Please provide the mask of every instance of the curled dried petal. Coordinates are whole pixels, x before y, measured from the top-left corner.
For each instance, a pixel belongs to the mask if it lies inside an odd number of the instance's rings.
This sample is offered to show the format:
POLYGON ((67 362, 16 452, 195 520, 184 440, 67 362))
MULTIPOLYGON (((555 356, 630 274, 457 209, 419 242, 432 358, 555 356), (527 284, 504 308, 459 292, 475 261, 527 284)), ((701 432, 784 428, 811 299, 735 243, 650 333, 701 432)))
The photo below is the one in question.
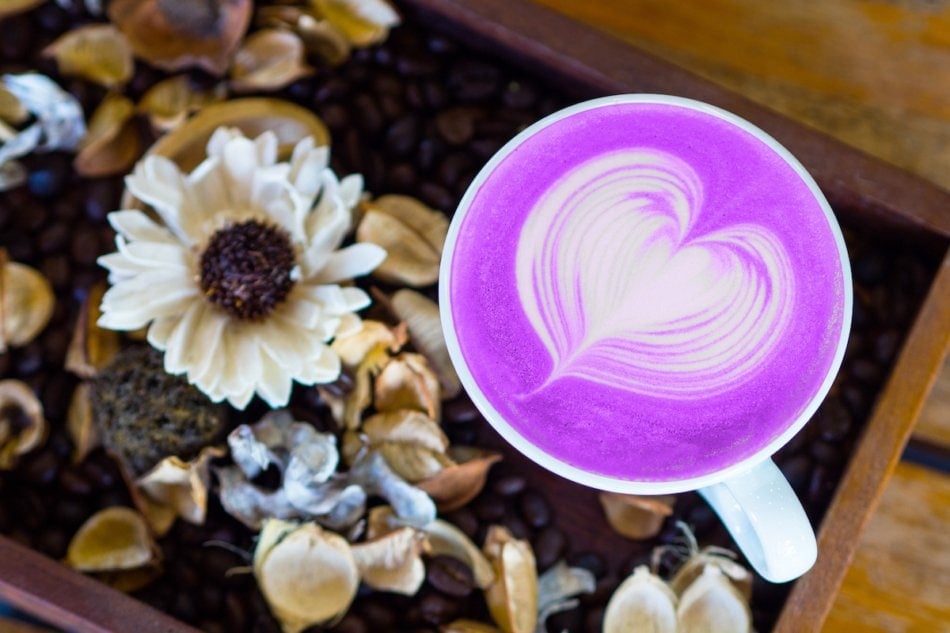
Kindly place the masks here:
POLYGON ((420 556, 425 546, 425 533, 412 527, 403 527, 363 543, 352 546, 352 552, 363 581, 369 586, 375 589, 409 595, 414 595, 425 579, 425 568, 420 556))
POLYGON ((649 631, 657 633, 673 633, 677 632, 676 607, 677 598, 663 581, 651 573, 646 566, 639 566, 615 591, 607 605, 604 616, 603 627, 604 633, 625 633, 631 631, 649 631))
POLYGON ((48 425, 44 416, 42 404, 28 385, 16 379, 0 380, 0 471, 9 470, 15 467, 21 456, 40 446, 47 439, 48 425))
POLYGON ((434 420, 439 420, 441 413, 440 382, 423 355, 403 352, 387 363, 375 380, 374 389, 374 403, 378 411, 389 411, 397 409, 415 409, 425 412, 434 420))
POLYGON ((135 107, 131 100, 121 95, 114 94, 105 98, 90 118, 88 131, 80 145, 78 154, 73 163, 78 173, 86 177, 101 177, 127 171, 138 158, 142 151, 141 140, 134 124, 135 107))
POLYGON ((84 382, 77 386, 72 395, 67 415, 67 429, 74 446, 71 458, 74 464, 82 462, 91 450, 99 445, 101 440, 99 436, 93 413, 90 397, 90 385, 84 382))
POLYGON ((542 631, 546 630, 545 623, 548 617, 561 611, 575 607, 578 601, 574 599, 578 595, 592 593, 596 587, 596 581, 594 575, 588 570, 578 567, 570 567, 563 561, 559 561, 539 577, 538 584, 538 603, 539 607, 538 630, 542 631))
MULTIPOLYGON (((339 356, 343 365, 348 368, 354 369, 369 359, 376 359, 380 357, 388 358, 389 352, 396 353, 406 343, 399 331, 379 321, 368 319, 363 321, 363 327, 355 333, 342 337, 337 337, 331 345, 331 349, 339 356)), ((376 364, 380 366, 384 364, 377 360, 376 364)))
POLYGON ((438 304, 419 293, 409 289, 402 289, 393 295, 390 304, 395 316, 406 323, 414 346, 426 358, 438 377, 441 387, 443 399, 451 399, 461 391, 460 381, 449 356, 442 327, 438 304))
POLYGON ((419 287, 433 284, 438 278, 442 250, 448 227, 448 220, 444 215, 427 207, 412 197, 391 195, 382 197, 372 202, 364 204, 364 214, 356 232, 358 241, 375 243, 386 250, 387 256, 381 265, 374 270, 373 276, 388 282, 419 287))
POLYGON ((494 620, 505 633, 533 633, 538 619, 538 580, 534 555, 527 541, 515 539, 507 529, 499 526, 490 526, 483 549, 486 556, 492 564, 496 578, 486 591, 485 595, 489 610, 494 620))
POLYGON ((91 572, 125 570, 142 567, 155 561, 158 549, 149 532, 144 518, 132 509, 124 507, 109 507, 90 517, 79 529, 69 545, 66 559, 66 563, 77 570, 91 572))
POLYGON ((311 0, 311 4, 319 14, 339 29, 352 44, 358 47, 363 47, 378 43, 384 40, 388 34, 389 29, 399 24, 399 16, 385 0, 311 0))
POLYGON ((372 444, 387 442, 410 444, 424 447, 436 452, 443 453, 448 449, 449 442, 440 425, 422 412, 409 409, 396 409, 381 412, 366 419, 361 430, 372 444))
POLYGON ((208 104, 224 100, 227 91, 222 83, 210 89, 195 88, 187 75, 178 75, 156 83, 143 95, 137 106, 137 111, 147 116, 153 128, 159 131, 167 131, 173 129, 182 123, 192 114, 208 104))
POLYGON ((751 598, 753 577, 750 571, 734 559, 734 554, 725 550, 712 550, 708 549, 694 553, 678 570, 670 581, 670 588, 680 597, 692 583, 702 574, 704 569, 709 566, 716 567, 733 585, 747 601, 751 598))
POLYGON ((193 460, 186 462, 174 456, 165 458, 135 482, 135 486, 147 500, 147 505, 143 512, 156 534, 161 535, 171 526, 166 517, 170 513, 172 522, 176 516, 199 526, 204 523, 207 508, 208 490, 210 482, 210 463, 212 459, 223 456, 226 451, 217 447, 206 447, 193 460))
POLYGON ((392 470, 402 478, 411 483, 419 482, 435 476, 445 468, 451 466, 455 463, 444 454, 418 445, 394 442, 384 442, 373 446, 373 450, 382 455, 392 470))
POLYGON ((8 346, 18 347, 24 345, 34 339, 46 326, 51 318, 55 303, 55 298, 49 281, 40 273, 34 269, 21 263, 8 261, 5 250, 0 249, 0 352, 5 351, 8 346))
POLYGON ((73 29, 60 37, 43 51, 44 56, 54 57, 60 72, 64 75, 75 75, 99 84, 107 88, 124 84, 132 77, 133 69, 132 50, 125 36, 111 24, 91 24, 73 29))
MULTIPOLYGON (((26 108, 22 102, 0 82, 0 121, 17 125, 24 123, 28 120, 29 114, 26 108)), ((0 140, 6 140, 1 135, 0 140)))
POLYGON ((313 73, 313 69, 306 64, 303 44, 299 37, 291 32, 275 29, 262 29, 247 38, 236 54, 231 69, 230 87, 237 92, 247 92, 259 90, 277 90, 303 77, 313 73))
POLYGON ((746 600, 715 565, 707 565, 700 574, 681 596, 677 610, 678 633, 748 633, 751 629, 751 613, 746 600))
POLYGON ((433 556, 440 555, 448 555, 461 561, 471 568, 477 585, 482 589, 489 587, 495 580, 495 573, 490 562, 468 537, 465 533, 450 523, 441 519, 437 519, 424 527, 429 539, 430 552, 433 556))
POLYGON ((118 332, 98 327, 97 322, 101 315, 100 304, 106 288, 102 281, 92 287, 83 302, 74 328, 73 335, 66 355, 65 368, 82 378, 90 378, 112 361, 119 349, 119 337, 118 332))
POLYGON ((635 539, 644 539, 651 538, 658 534, 665 519, 672 514, 672 507, 675 501, 675 496, 671 495, 648 496, 623 494, 608 492, 600 492, 599 497, 600 503, 606 515, 608 522, 615 531, 626 538, 635 539))
POLYGON ((418 487, 428 493, 435 502, 440 512, 450 512, 465 505, 477 496, 484 487, 489 469, 493 464, 501 459, 501 454, 477 449, 475 453, 463 454, 454 447, 449 452, 455 463, 447 466, 430 478, 417 482, 418 487))

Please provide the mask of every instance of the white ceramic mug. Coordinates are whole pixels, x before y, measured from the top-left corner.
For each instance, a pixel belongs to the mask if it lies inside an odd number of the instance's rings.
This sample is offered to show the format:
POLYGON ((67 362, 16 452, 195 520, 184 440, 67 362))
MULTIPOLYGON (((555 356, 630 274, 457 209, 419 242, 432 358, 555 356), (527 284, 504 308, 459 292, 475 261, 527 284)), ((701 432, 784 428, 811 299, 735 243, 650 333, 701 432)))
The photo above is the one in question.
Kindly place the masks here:
MULTIPOLYGON (((825 397, 844 356, 852 310, 850 267, 842 236, 829 205, 802 165, 766 133, 741 118, 704 103, 661 95, 624 95, 585 102, 555 113, 524 130, 497 153, 476 177, 454 215, 444 248, 440 279, 441 316, 449 353, 469 397, 493 427, 522 453, 554 473, 597 489, 644 495, 698 491, 716 511, 753 567, 767 580, 780 583, 803 575, 814 563, 817 553, 814 533, 801 504, 770 457, 800 431, 825 397), (641 402, 682 401, 690 411, 702 411, 708 385, 710 408, 730 397, 719 376, 724 372, 739 385, 755 384, 753 357, 776 385, 763 391, 781 405, 785 388, 797 400, 758 445, 738 433, 736 455, 718 454, 716 466, 680 476, 660 476, 665 466, 657 460, 657 476, 650 472, 634 477, 599 471, 594 449, 587 462, 575 460, 568 450, 554 450, 546 442, 560 441, 555 434, 532 436, 532 428, 517 414, 515 400, 534 397, 527 387, 508 397, 504 386, 531 372, 532 358, 555 367, 568 362, 557 355, 593 331, 592 314, 582 313, 578 327, 549 323, 566 309, 557 292, 572 296, 571 310, 583 310, 585 266, 601 265, 600 258, 582 253, 597 222, 617 222, 619 232, 637 237, 631 213, 662 228, 636 243, 653 264, 659 251, 651 245, 680 221, 683 239, 668 265, 705 271, 701 263, 687 265, 675 258, 685 249, 708 244, 726 260, 713 272, 768 287, 758 306, 765 305, 768 328, 739 314, 697 331, 710 341, 730 340, 721 367, 692 369, 687 357, 674 357, 687 370, 632 364, 629 376, 616 371, 645 344, 623 330, 617 360, 604 371, 571 365, 565 373, 568 387, 594 382, 600 398, 612 388, 629 389, 641 402), (803 210, 801 224, 815 230, 825 251, 809 254, 824 271, 800 284, 809 239, 796 237, 781 214, 797 213, 795 206, 765 214, 762 227, 751 229, 742 222, 693 238, 689 232, 702 225, 701 207, 709 201, 741 199, 782 206, 766 193, 747 192, 744 179, 776 169, 803 210), (797 350, 789 332, 803 332, 824 327, 821 367, 810 367, 808 350, 797 350), (799 324, 795 308, 807 309, 803 296, 834 316, 834 321, 799 324), (776 355, 802 353, 799 372, 778 372, 776 355), (784 244, 774 232, 778 255, 769 250, 770 223, 792 236, 784 244), (834 301, 809 294, 818 281, 836 292, 834 301), (542 343, 525 343, 535 356, 507 351, 535 335, 542 343), (725 197, 709 183, 733 182, 735 196, 725 197), (585 207, 578 200, 592 200, 613 210, 605 221, 603 208, 585 207), (570 220, 567 209, 591 215, 590 220, 570 220), (791 307, 776 299, 784 282, 791 307), (560 268, 547 277, 542 264, 548 260, 560 268), (664 135, 688 134, 688 139, 666 143, 664 135), (505 322, 529 324, 511 335, 505 322), (734 133, 736 148, 716 140, 734 133), (537 185, 549 172, 561 170, 547 185, 537 185), (563 155, 584 154, 576 163, 558 158, 563 155), (795 381, 810 370, 808 388, 795 381), (719 126, 704 138, 702 125, 719 126), (661 395, 651 395, 649 384, 658 384, 661 395), (732 264, 749 255, 752 265, 732 264), (579 289, 564 285, 569 275, 579 289), (782 282, 784 271, 798 276, 782 282), (602 155, 613 161, 597 167, 602 155), (637 119, 641 111, 656 118, 637 119), (772 275, 764 283, 754 275, 772 275), (626 185, 637 191, 627 197, 626 185), (499 208, 512 207, 508 217, 499 208)), ((727 280, 722 287, 740 300, 746 296, 727 280)), ((616 340, 610 339, 597 358, 614 353, 616 340)), ((664 329, 651 325, 655 343, 662 342, 664 329)), ((628 301, 624 305, 651 311, 653 306, 628 301)), ((694 438, 700 449, 713 436, 694 438)), ((540 389, 558 381, 553 372, 540 389)), ((608 244, 604 252, 627 255, 608 244)), ((671 310, 689 311, 678 303, 671 310)))

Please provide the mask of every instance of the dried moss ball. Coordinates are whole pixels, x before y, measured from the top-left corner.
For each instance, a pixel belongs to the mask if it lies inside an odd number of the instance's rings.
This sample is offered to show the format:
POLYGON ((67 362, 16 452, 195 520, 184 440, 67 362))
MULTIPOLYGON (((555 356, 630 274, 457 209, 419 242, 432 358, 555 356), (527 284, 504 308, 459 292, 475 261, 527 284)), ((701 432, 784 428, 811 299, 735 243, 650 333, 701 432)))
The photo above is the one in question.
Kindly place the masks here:
POLYGON ((183 378, 165 373, 161 353, 151 347, 139 345, 123 349, 108 366, 92 382, 92 406, 95 422, 105 446, 124 463, 134 476, 141 475, 167 456, 176 456, 188 461, 202 448, 217 439, 224 424, 224 411, 183 378))

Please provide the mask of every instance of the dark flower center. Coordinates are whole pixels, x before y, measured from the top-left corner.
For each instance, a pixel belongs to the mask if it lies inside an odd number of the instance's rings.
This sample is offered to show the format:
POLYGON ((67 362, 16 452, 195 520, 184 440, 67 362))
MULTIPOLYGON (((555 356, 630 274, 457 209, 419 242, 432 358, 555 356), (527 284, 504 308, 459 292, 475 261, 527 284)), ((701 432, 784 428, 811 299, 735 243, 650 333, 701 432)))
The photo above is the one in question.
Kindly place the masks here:
POLYGON ((214 233, 200 258, 200 286, 207 299, 233 316, 245 320, 253 320, 265 317, 288 296, 294 282, 291 276, 295 263, 294 250, 288 233, 278 227, 252 220, 227 226, 214 233))

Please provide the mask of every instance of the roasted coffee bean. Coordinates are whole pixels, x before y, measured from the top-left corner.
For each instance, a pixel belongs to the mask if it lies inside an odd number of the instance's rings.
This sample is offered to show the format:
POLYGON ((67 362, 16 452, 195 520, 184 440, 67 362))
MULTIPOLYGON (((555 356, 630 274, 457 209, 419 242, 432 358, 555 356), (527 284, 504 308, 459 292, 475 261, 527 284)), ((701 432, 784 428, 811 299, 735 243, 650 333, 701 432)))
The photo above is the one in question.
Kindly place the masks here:
POLYGON ((70 252, 73 259, 76 263, 84 265, 94 265, 100 253, 98 231, 90 227, 83 227, 78 229, 73 233, 71 241, 70 252))
POLYGON ((509 530, 514 538, 525 540, 531 539, 531 529, 520 517, 513 513, 506 513, 504 517, 501 519, 500 524, 509 530))
POLYGON ((420 127, 420 123, 417 117, 410 115, 397 120, 390 125, 386 132, 385 139, 385 147, 390 154, 397 157, 403 157, 413 152, 418 142, 420 127))
POLYGON ((81 525, 91 514, 89 504, 79 499, 66 497, 57 500, 51 511, 51 516, 52 520, 65 529, 73 531, 81 525))
POLYGON ((455 424, 446 429, 446 430, 452 444, 461 445, 473 445, 477 443, 478 435, 478 430, 473 424, 455 424))
POLYGON ((601 607, 588 610, 584 618, 584 633, 601 633, 603 624, 604 613, 605 609, 602 607, 601 607))
POLYGON ((66 554, 70 540, 70 536, 65 530, 54 528, 42 531, 35 540, 35 544, 38 549, 48 556, 55 559, 62 559, 66 554))
POLYGON ((416 158, 416 162, 420 169, 425 172, 434 168, 441 159, 445 151, 445 144, 443 140, 432 138, 425 138, 419 144, 416 158))
POLYGON ((400 75, 413 78, 426 76, 432 74, 438 70, 439 66, 438 62, 420 51, 419 53, 409 53, 398 57, 395 64, 396 70, 400 75))
POLYGON ((399 119, 407 114, 407 108, 401 96, 389 94, 383 94, 378 97, 380 109, 386 119, 393 120, 399 119))
POLYGON ((570 609, 553 614, 547 618, 547 630, 560 632, 565 631, 580 631, 584 622, 584 615, 580 608, 575 607, 570 609))
POLYGON ((470 567, 455 557, 439 555, 430 559, 427 565, 427 581, 435 589, 449 596, 460 598, 468 596, 474 588, 474 576, 470 567))
POLYGON ((564 534, 561 530, 554 526, 549 525, 538 533, 532 541, 532 545, 539 570, 543 571, 561 559, 567 546, 567 540, 564 534))
POLYGON ((58 479, 59 483, 63 490, 70 494, 81 496, 85 496, 90 494, 94 491, 92 485, 75 470, 71 469, 61 470, 58 479))
POLYGON ((785 460, 779 464, 779 467, 793 489, 800 494, 805 492, 811 475, 812 466, 812 462, 809 456, 804 454, 799 454, 785 460))
POLYGON ((25 462, 20 469, 28 481, 36 484, 47 485, 53 482, 59 474, 60 460, 53 451, 48 449, 27 456, 25 462))
POLYGON ((502 96, 502 101, 507 107, 517 109, 525 109, 529 108, 535 104, 537 100, 537 93, 536 89, 526 82, 510 81, 505 87, 502 96))
POLYGON ((447 86, 451 94, 459 101, 468 102, 485 100, 493 96, 500 89, 500 72, 496 67, 483 62, 472 60, 464 60, 455 64, 449 71, 447 86))
POLYGON ((0 59, 6 62, 13 62, 25 60, 31 49, 30 42, 33 36, 32 22, 27 14, 9 16, 0 22, 0 59))
POLYGON ((874 358, 879 362, 886 365, 892 361, 902 338, 901 332, 896 329, 889 329, 880 333, 874 337, 873 342, 874 358))
POLYGON ((468 397, 463 393, 446 403, 443 408, 443 421, 451 423, 468 423, 479 419, 480 415, 477 409, 468 397))
POLYGON ((441 112, 436 116, 435 121, 436 128, 442 139, 451 144, 460 145, 467 143, 473 136, 475 132, 475 122, 480 112, 470 107, 456 107, 441 112))
POLYGON ((387 189, 394 193, 410 193, 414 190, 418 183, 418 177, 415 169, 410 163, 395 163, 389 170, 387 176, 387 189))
POLYGON ((455 205, 455 198, 450 191, 440 185, 432 183, 423 183, 419 189, 419 196, 422 201, 432 207, 446 212, 451 210, 455 205))
POLYGON ((361 93, 355 97, 354 104, 357 124, 363 132, 370 136, 374 136, 381 132, 385 124, 384 118, 374 97, 367 93, 361 93))
POLYGON ((820 434, 823 439, 830 442, 836 442, 846 437, 851 429, 851 417, 841 400, 835 397, 828 397, 818 410, 817 423, 820 434))
POLYGON ((60 290, 68 287, 70 279, 70 261, 64 254, 57 254, 52 256, 44 258, 40 267, 40 271, 48 280, 55 290, 60 290))
POLYGON ((811 444, 810 453, 818 464, 833 465, 840 463, 840 450, 837 445, 820 440, 811 444))
POLYGON ((177 594, 174 599, 171 606, 172 613, 181 620, 187 623, 194 623, 198 616, 198 612, 193 595, 187 591, 182 591, 177 594))
POLYGON ((355 608, 356 613, 364 619, 372 631, 388 631, 393 630, 397 618, 392 609, 383 604, 379 597, 370 595, 367 599, 359 601, 355 608))
POLYGON ((479 520, 486 523, 498 522, 505 516, 506 508, 505 502, 499 497, 495 495, 488 494, 483 495, 474 502, 474 510, 479 520))
POLYGON ((451 39, 438 35, 431 35, 426 38, 426 46, 429 51, 437 55, 443 55, 456 53, 459 49, 458 43, 451 39))
POLYGON ((333 633, 372 633, 369 625, 359 616, 353 613, 348 613, 341 621, 332 628, 333 633))
POLYGON ((471 507, 467 506, 446 514, 444 518, 457 527, 470 538, 474 539, 479 527, 478 523, 478 519, 471 507))
POLYGON ((552 512, 551 507, 545 498, 538 493, 534 491, 529 490, 522 495, 519 500, 519 510, 522 518, 532 527, 538 529, 542 528, 548 525, 552 518, 552 512))
POLYGON ((526 485, 526 481, 523 476, 513 474, 500 477, 493 482, 492 486, 492 490, 496 493, 504 497, 511 497, 516 496, 525 490, 526 485))
POLYGON ((876 386, 881 383, 884 377, 884 372, 880 365, 869 359, 863 358, 854 359, 850 364, 849 369, 850 374, 856 379, 870 386, 876 386))
POLYGON ((455 618, 460 610, 460 606, 457 602, 438 593, 432 592, 424 592, 418 602, 418 607, 422 621, 429 624, 437 626, 447 623, 455 618))
POLYGON ((440 163, 437 170, 437 175, 441 183, 448 189, 454 189, 462 177, 472 169, 472 161, 467 154, 460 152, 453 152, 444 158, 440 163))
POLYGON ((873 286, 879 284, 884 281, 889 269, 889 264, 886 257, 882 254, 876 251, 870 251, 860 255, 852 260, 852 274, 855 281, 861 284, 873 286))
POLYGON ((336 132, 344 130, 349 125, 350 119, 348 111, 344 106, 335 103, 321 107, 320 110, 321 117, 331 131, 336 132))
POLYGON ((686 521, 694 530, 698 534, 705 533, 716 525, 717 519, 715 513, 707 503, 700 503, 691 508, 686 517, 686 521))
POLYGON ((111 489, 119 479, 118 474, 113 463, 109 462, 102 463, 105 460, 97 459, 93 457, 86 460, 82 465, 83 476, 99 491, 111 489))

